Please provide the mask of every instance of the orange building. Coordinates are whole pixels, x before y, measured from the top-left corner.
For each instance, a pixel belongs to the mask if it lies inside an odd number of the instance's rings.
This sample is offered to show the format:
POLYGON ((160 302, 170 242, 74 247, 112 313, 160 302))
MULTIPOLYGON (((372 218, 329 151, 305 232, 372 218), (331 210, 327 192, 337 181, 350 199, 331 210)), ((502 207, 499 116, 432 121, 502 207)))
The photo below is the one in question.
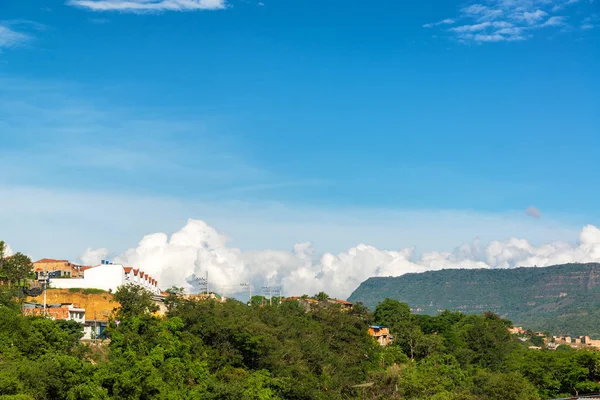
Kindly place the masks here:
POLYGON ((66 260, 59 260, 44 258, 33 263, 33 269, 36 274, 40 272, 46 272, 53 278, 78 278, 83 277, 84 266, 74 264, 66 260))
POLYGON ((390 334, 389 327, 385 326, 376 325, 374 326, 369 326, 369 334, 382 346, 387 346, 393 342, 392 336, 390 334))

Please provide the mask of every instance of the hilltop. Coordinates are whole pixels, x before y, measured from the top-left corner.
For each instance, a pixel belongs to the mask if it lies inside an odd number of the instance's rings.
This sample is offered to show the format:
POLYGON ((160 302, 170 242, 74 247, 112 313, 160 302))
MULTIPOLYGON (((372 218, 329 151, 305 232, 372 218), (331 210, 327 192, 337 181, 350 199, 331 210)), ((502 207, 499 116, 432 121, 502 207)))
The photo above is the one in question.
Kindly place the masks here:
POLYGON ((450 270, 434 271, 417 274, 407 274, 400 277, 384 277, 370 278, 359 286, 347 300, 354 302, 362 302, 372 309, 386 297, 408 303, 414 313, 436 315, 440 310, 449 309, 471 314, 479 314, 485 311, 491 311, 518 324, 531 329, 559 334, 600 336, 600 264, 596 263, 568 264, 535 268, 450 270))

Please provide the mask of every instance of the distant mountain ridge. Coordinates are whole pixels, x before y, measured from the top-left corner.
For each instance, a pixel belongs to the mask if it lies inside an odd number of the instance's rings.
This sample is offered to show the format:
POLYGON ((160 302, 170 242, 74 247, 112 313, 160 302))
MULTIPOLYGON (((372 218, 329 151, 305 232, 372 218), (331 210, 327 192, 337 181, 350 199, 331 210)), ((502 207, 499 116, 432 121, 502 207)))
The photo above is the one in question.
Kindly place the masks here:
POLYGON ((384 277, 370 278, 359 286, 347 300, 354 302, 362 302, 372 309, 385 298, 391 298, 408 303, 415 313, 435 314, 440 310, 448 309, 468 313, 481 313, 487 311, 492 311, 524 327, 540 331, 549 331, 555 334, 600 336, 600 263, 588 263, 586 264, 568 264, 545 267, 534 267, 510 269, 455 269, 403 275, 399 277, 384 277))

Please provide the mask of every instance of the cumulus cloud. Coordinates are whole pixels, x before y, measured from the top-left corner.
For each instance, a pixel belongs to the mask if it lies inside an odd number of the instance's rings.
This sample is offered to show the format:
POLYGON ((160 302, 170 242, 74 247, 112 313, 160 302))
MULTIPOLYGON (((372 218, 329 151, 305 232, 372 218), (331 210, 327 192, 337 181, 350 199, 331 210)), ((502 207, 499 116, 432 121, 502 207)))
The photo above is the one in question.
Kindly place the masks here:
POLYGON ((537 208, 533 206, 529 206, 525 211, 526 214, 531 217, 537 219, 541 218, 542 214, 540 210, 537 208))
POLYGON ((15 253, 14 252, 10 246, 11 245, 9 245, 5 243, 4 252, 4 256, 7 257, 11 256, 15 253))
POLYGON ((101 261, 107 259, 109 254, 109 250, 105 248, 101 248, 97 249, 87 248, 80 256, 79 258, 84 265, 95 265, 100 264, 101 261))
POLYGON ((157 11, 183 11, 206 10, 217 10, 226 8, 226 0, 68 0, 67 4, 87 9, 93 11, 115 11, 139 13, 157 11))
MULTIPOLYGON (((483 246, 478 240, 462 245, 450 252, 426 252, 418 256, 414 248, 402 248, 398 250, 383 250, 364 244, 360 244, 338 254, 327 253, 316 255, 310 243, 299 243, 294 245, 291 251, 278 250, 244 251, 229 245, 228 237, 203 221, 190 219, 183 228, 170 236, 165 233, 156 233, 145 236, 136 247, 127 250, 112 261, 140 268, 157 278, 162 289, 173 285, 182 286, 194 291, 194 277, 204 277, 207 270, 211 289, 230 295, 240 291, 240 283, 251 282, 256 293, 268 281, 283 288, 284 295, 314 294, 322 290, 335 297, 347 298, 358 285, 369 277, 382 276, 399 276, 409 273, 458 268, 512 268, 522 266, 547 266, 561 263, 600 261, 600 229, 590 225, 582 229, 577 245, 564 242, 549 243, 536 247, 526 240, 514 238, 503 241, 493 241, 483 246)), ((105 249, 93 250, 88 249, 84 254, 89 261, 92 256, 103 257, 109 252, 105 249)))
MULTIPOLYGON (((438 27, 452 38, 460 42, 467 43, 505 42, 526 40, 540 33, 540 28, 557 28, 566 26, 567 17, 563 15, 552 15, 570 6, 577 7, 577 12, 584 15, 589 4, 572 0, 481 0, 481 3, 470 4, 459 9, 455 17, 444 20, 461 25, 448 29, 444 29, 442 22, 422 25, 426 28, 438 27)), ((592 27, 589 22, 582 22, 582 29, 588 29, 592 27)))

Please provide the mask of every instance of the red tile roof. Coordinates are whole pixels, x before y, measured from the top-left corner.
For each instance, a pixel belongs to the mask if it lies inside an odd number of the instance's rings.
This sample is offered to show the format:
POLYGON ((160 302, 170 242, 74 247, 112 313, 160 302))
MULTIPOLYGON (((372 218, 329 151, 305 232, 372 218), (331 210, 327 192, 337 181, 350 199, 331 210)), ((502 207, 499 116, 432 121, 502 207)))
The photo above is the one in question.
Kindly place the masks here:
POLYGON ((63 262, 67 263, 70 261, 64 260, 58 260, 46 258, 42 258, 44 259, 39 260, 33 263, 58 263, 63 262))
POLYGON ((352 305, 353 303, 343 300, 337 299, 333 299, 337 302, 341 304, 348 305, 352 305))
POLYGON ((132 270, 132 268, 130 267, 124 267, 125 274, 126 273, 130 273, 132 270))
POLYGON ((134 275, 136 275, 137 277, 139 270, 140 269, 134 269, 133 271, 134 275))

